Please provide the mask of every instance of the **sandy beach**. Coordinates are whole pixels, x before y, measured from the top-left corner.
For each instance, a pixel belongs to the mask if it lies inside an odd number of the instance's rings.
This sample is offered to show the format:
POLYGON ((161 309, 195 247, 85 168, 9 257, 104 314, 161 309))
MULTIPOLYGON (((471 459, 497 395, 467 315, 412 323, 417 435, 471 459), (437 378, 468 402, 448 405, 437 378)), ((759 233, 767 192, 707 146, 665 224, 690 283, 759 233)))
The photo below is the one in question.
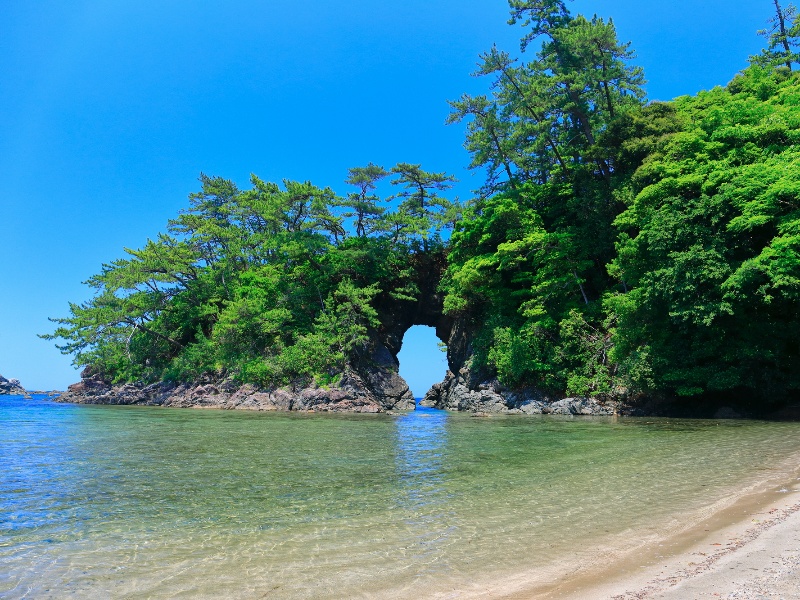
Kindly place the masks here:
POLYGON ((800 600, 800 455, 795 455, 770 469, 764 476, 697 512, 685 515, 683 524, 655 535, 632 531, 624 548, 611 541, 603 548, 592 548, 592 560, 574 562, 570 573, 565 572, 563 562, 548 573, 540 569, 505 578, 490 585, 476 586, 435 596, 439 598, 501 598, 505 600, 684 600, 707 599, 743 600, 800 600))
POLYGON ((586 589, 579 593, 555 594, 547 597, 624 600, 652 599, 665 600, 682 600, 707 598, 775 600, 800 599, 800 498, 794 493, 793 502, 777 503, 774 507, 748 515, 749 519, 709 535, 689 549, 676 555, 662 555, 660 561, 641 565, 640 572, 634 574, 626 581, 615 581, 586 589))
POLYGON ((536 598, 575 600, 691 600, 695 599, 778 600, 800 600, 800 481, 795 477, 793 482, 777 487, 775 479, 769 482, 760 490, 746 494, 727 507, 683 532, 626 558, 604 573, 590 573, 544 594, 536 594, 536 598))
POLYGON ((437 599, 492 598, 507 600, 683 600, 706 599, 747 600, 800 600, 800 454, 795 454, 765 469, 760 476, 745 482, 703 508, 688 512, 661 529, 631 530, 600 545, 577 549, 572 557, 515 574, 507 574, 489 583, 477 583, 430 596, 437 599))

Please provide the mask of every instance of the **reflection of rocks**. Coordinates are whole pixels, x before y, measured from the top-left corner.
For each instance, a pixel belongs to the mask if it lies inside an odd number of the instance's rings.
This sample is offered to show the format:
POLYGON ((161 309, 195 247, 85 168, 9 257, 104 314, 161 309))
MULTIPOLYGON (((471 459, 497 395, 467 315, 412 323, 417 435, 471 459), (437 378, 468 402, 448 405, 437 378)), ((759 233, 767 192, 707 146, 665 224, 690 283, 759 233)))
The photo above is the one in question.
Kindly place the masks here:
POLYGON ((743 418, 741 414, 732 408, 728 406, 723 406, 718 409, 715 413, 713 418, 718 419, 738 419, 743 418))
POLYGON ((21 385, 19 380, 15 379, 7 379, 0 374, 0 395, 28 395, 28 393, 21 385))
POLYGON ((511 390, 502 386, 496 379, 470 384, 471 372, 464 366, 456 377, 450 370, 443 382, 435 384, 422 400, 421 405, 450 410, 471 411, 477 414, 503 413, 512 414, 605 415, 617 414, 618 403, 614 402, 603 403, 593 398, 573 398, 553 399, 534 389, 526 390, 511 390))

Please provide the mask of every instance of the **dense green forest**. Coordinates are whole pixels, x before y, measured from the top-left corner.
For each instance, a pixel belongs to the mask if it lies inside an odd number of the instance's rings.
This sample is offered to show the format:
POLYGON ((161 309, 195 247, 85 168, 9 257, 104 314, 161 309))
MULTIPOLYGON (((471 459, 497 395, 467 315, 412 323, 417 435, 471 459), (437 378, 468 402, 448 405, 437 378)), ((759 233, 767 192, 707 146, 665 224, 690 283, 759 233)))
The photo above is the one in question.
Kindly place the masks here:
POLYGON ((571 14, 562 0, 510 0, 511 20, 524 31, 519 57, 493 47, 481 56, 476 74, 488 83, 488 94, 451 101, 450 123, 463 123, 473 167, 487 174, 475 198, 464 204, 447 197, 454 177, 403 162, 389 169, 372 164, 348 171, 346 196, 304 181, 265 182, 254 176, 245 191, 224 178, 201 176, 201 188, 163 234, 107 265, 86 283, 96 291, 91 301, 74 305, 48 338, 59 340, 62 351, 114 381, 190 380, 209 373, 269 387, 292 383, 327 385, 366 356, 373 333, 381 328, 381 306, 420 300, 420 274, 436 277, 445 315, 470 329, 471 368, 498 378, 508 388, 534 387, 555 394, 608 397, 737 395, 767 401, 786 399, 800 391, 800 156, 800 78, 795 70, 800 24, 793 6, 774 5, 773 27, 763 33, 768 46, 725 86, 667 102, 646 102, 643 75, 628 44, 619 42, 612 20, 571 14), (381 198, 376 191, 387 180, 395 193, 381 198))

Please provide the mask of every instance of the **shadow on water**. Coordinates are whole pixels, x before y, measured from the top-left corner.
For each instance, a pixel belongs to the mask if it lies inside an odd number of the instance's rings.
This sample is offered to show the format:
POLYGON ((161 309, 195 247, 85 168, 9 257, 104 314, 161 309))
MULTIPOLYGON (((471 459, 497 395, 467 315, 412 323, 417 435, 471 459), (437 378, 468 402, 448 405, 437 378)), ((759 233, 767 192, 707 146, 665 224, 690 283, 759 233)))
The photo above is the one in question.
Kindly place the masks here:
POLYGON ((398 485, 398 495, 397 504, 402 507, 405 522, 410 538, 409 557, 427 566, 417 572, 435 570, 436 564, 444 553, 444 547, 448 545, 448 539, 456 529, 450 495, 447 490, 445 461, 447 452, 450 415, 445 411, 417 406, 417 410, 396 417, 396 440, 395 469, 398 485))

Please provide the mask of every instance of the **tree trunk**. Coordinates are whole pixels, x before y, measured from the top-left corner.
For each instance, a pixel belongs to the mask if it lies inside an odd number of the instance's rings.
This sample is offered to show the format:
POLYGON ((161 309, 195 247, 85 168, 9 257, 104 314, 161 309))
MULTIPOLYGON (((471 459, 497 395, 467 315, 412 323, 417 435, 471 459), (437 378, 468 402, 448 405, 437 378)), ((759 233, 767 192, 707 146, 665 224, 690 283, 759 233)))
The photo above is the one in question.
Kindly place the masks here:
POLYGON ((781 33, 781 41, 786 53, 786 65, 790 72, 792 70, 791 63, 791 49, 787 38, 787 34, 785 22, 785 13, 781 8, 778 0, 774 0, 774 2, 776 9, 780 33, 781 33))

